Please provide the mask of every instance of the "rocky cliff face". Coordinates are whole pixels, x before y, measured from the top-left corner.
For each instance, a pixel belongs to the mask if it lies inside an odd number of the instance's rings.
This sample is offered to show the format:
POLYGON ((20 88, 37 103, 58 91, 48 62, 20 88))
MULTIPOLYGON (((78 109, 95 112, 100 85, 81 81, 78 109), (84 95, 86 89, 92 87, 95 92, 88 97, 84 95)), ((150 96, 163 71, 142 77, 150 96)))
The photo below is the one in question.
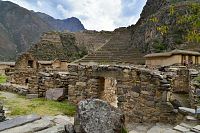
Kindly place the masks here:
POLYGON ((52 18, 50 22, 47 20, 40 17, 35 13, 19 6, 11 2, 5 1, 0 1, 0 49, 0 60, 6 60, 15 59, 15 58, 17 54, 25 51, 30 48, 31 45, 38 41, 39 38, 42 33, 45 32, 53 30, 62 30, 77 31, 85 29, 78 19, 74 18, 72 18, 64 20, 56 20, 52 18), (62 22, 62 26, 60 23, 51 23, 51 21, 59 21, 57 22, 62 22), (55 25, 59 25, 62 27, 63 25, 62 29, 55 25))
POLYGON ((132 47, 138 48, 141 52, 146 53, 156 52, 169 51, 173 49, 179 49, 200 50, 200 26, 199 22, 200 12, 200 5, 199 1, 187 1, 183 0, 175 1, 165 1, 163 5, 163 3, 158 4, 157 1, 153 2, 152 0, 149 0, 146 5, 142 14, 142 18, 139 25, 133 26, 132 31, 132 40, 131 38, 132 47), (161 8, 153 6, 156 2, 161 8), (153 9, 159 9, 156 11, 153 9))

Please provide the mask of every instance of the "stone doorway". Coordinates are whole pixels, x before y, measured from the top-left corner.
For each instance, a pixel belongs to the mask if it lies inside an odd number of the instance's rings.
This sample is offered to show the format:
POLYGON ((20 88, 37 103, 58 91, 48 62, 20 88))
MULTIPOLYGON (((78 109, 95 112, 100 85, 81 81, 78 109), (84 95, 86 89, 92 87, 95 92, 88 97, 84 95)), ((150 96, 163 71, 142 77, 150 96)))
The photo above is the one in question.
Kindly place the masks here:
POLYGON ((115 78, 109 77, 103 77, 101 78, 100 79, 100 93, 99 91, 100 96, 99 94, 100 99, 104 100, 105 101, 106 101, 112 105, 112 106, 117 107, 117 95, 116 93, 117 89, 116 84, 117 86, 117 80, 115 78))

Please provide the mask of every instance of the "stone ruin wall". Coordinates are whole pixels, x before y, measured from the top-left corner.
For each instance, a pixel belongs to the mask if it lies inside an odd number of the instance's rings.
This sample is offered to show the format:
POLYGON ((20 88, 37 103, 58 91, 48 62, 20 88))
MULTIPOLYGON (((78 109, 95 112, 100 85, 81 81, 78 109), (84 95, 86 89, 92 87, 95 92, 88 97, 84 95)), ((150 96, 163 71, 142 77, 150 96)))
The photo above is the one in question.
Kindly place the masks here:
POLYGON ((167 122, 172 123, 176 122, 180 118, 178 114, 174 111, 174 108, 170 101, 171 90, 171 81, 172 79, 168 77, 157 72, 153 72, 147 69, 141 69, 132 67, 116 66, 95 66, 73 65, 68 66, 69 73, 59 74, 58 73, 50 74, 46 73, 40 74, 38 81, 39 85, 38 86, 39 93, 44 96, 47 89, 60 88, 66 88, 68 101, 76 104, 80 101, 84 99, 93 98, 98 98, 104 100, 121 109, 125 114, 127 122, 167 122))
POLYGON ((176 71, 176 75, 173 80, 172 86, 173 90, 173 92, 177 93, 181 92, 182 93, 189 93, 190 89, 190 73, 188 69, 184 68, 183 69, 179 69, 176 71))
POLYGON ((61 88, 65 88, 67 92, 67 99, 71 102, 77 104, 79 101, 90 98, 98 98, 104 100, 117 107, 121 109, 125 114, 127 122, 167 122, 174 123, 180 118, 170 101, 171 95, 174 89, 172 89, 174 80, 178 78, 173 78, 158 71, 152 71, 152 70, 133 67, 119 66, 103 66, 74 65, 68 65, 68 72, 39 72, 30 74, 24 72, 24 73, 19 72, 18 76, 22 74, 21 78, 18 79, 24 82, 24 77, 29 77, 29 93, 39 94, 41 97, 45 96, 45 92, 49 89, 61 88))

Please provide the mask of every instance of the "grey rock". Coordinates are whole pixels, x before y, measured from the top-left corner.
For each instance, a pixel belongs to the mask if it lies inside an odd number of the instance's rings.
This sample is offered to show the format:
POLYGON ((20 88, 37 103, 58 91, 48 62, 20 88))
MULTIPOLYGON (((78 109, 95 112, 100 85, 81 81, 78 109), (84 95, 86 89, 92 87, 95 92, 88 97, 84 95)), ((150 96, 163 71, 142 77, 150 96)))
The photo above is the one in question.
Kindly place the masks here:
POLYGON ((0 131, 4 131, 4 130, 19 126, 29 123, 30 123, 37 120, 41 119, 41 117, 37 115, 26 115, 28 116, 23 116, 17 117, 13 119, 8 120, 0 123, 0 131))
POLYGON ((106 102, 98 99, 87 99, 89 100, 82 101, 79 103, 77 113, 75 119, 74 125, 75 131, 77 133, 121 133, 121 131, 124 125, 124 115, 117 109, 113 107, 106 102))
POLYGON ((67 89, 63 88, 58 88, 54 89, 51 89, 46 91, 46 97, 45 95, 46 99, 50 100, 54 100, 61 101, 65 99, 66 90, 65 92, 65 90, 67 89))
POLYGON ((74 122, 74 118, 72 117, 65 116, 59 115, 57 117, 56 115, 54 121, 56 124, 60 124, 64 125, 68 123, 69 123, 73 124, 74 122))
POLYGON ((159 81, 163 84, 169 84, 169 82, 165 79, 159 81))
POLYGON ((173 128, 176 130, 182 132, 186 132, 190 131, 190 129, 179 125, 177 125, 177 126, 173 128))
POLYGON ((200 96, 200 89, 196 89, 196 95, 199 96, 200 96))
POLYGON ((82 87, 86 87, 86 82, 76 82, 76 85, 82 87))
POLYGON ((1 132, 2 133, 30 133, 40 131, 48 128, 53 126, 53 122, 47 120, 41 119, 39 120, 32 122, 34 123, 29 123, 25 125, 9 129, 1 132))
POLYGON ((179 133, 179 132, 169 128, 157 126, 152 127, 149 131, 148 129, 147 133, 179 133))
POLYGON ((75 133, 74 127, 75 126, 70 123, 69 123, 65 125, 65 131, 68 133, 75 133))
POLYGON ((37 132, 35 133, 66 133, 65 129, 65 125, 56 125, 58 126, 54 126, 50 128, 37 132))
POLYGON ((198 132, 196 133, 200 133, 200 125, 198 125, 194 127, 193 126, 192 131, 198 132))
POLYGON ((179 111, 181 112, 195 114, 195 112, 196 114, 195 109, 183 107, 179 107, 179 111))

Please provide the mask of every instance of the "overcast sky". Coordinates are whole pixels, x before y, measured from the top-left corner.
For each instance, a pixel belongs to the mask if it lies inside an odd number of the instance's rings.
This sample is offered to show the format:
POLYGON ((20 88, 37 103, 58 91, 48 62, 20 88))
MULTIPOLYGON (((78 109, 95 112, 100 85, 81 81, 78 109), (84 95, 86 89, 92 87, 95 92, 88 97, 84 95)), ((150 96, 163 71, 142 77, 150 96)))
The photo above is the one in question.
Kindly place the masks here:
POLYGON ((115 28, 127 26, 131 25, 136 23, 140 16, 140 14, 147 0, 8 0, 17 4, 30 10, 39 11, 45 13, 54 17, 54 18, 63 19, 71 17, 75 17, 79 18, 84 25, 86 29, 91 30, 114 30, 115 28))

